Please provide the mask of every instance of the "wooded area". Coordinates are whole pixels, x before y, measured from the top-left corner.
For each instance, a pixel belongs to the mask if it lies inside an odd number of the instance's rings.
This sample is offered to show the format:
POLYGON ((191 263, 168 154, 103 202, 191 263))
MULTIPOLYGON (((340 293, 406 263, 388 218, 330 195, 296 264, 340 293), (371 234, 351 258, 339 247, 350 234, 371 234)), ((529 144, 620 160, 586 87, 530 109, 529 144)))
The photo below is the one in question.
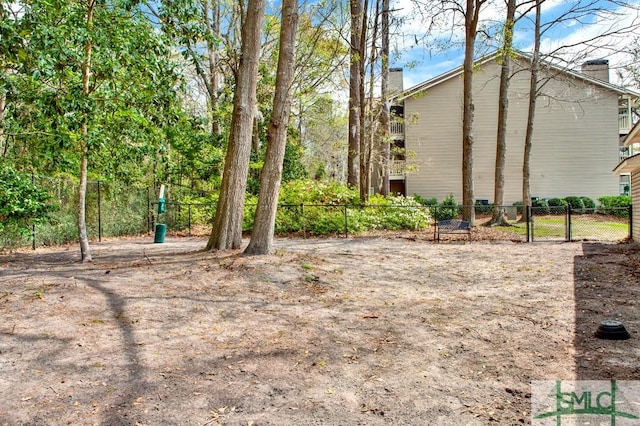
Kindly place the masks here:
MULTIPOLYGON (((531 67, 530 118, 526 136, 530 148, 534 122, 535 101, 540 85, 536 72, 541 56, 563 61, 568 68, 597 49, 626 50, 633 55, 640 51, 636 20, 624 27, 614 25, 617 15, 638 13, 638 2, 615 1, 573 1, 561 14, 540 22, 546 1, 482 0, 415 2, 412 16, 391 0, 282 1, 276 7, 259 0, 232 2, 217 0, 138 2, 114 0, 34 1, 27 3, 2 0, 0 13, 0 154, 3 180, 34 174, 72 179, 77 186, 77 229, 83 261, 92 260, 85 220, 87 180, 116 182, 136 188, 155 187, 162 183, 180 185, 208 195, 218 204, 208 249, 224 250, 241 246, 244 195, 257 195, 259 200, 249 252, 260 255, 270 252, 280 183, 305 178, 338 180, 358 189, 361 203, 366 201, 373 186, 372 173, 379 173, 374 190, 388 196, 392 140, 389 136, 389 63, 403 63, 402 55, 415 46, 428 51, 462 48, 464 52, 463 177, 463 205, 473 205, 473 115, 472 82, 474 58, 489 48, 500 49, 504 68, 496 168, 496 200, 500 200, 501 150, 507 149, 499 134, 506 124, 509 60, 515 30, 529 34, 534 42, 531 67), (559 46, 541 53, 541 38, 557 25, 588 24, 584 18, 592 15, 612 22, 608 31, 569 46, 559 46), (613 46, 608 38, 613 34, 631 34, 628 46, 613 46), (489 8, 503 11, 499 22, 485 23, 482 16, 489 8), (423 33, 406 33, 411 24, 420 23, 423 33), (411 47, 398 41, 409 37, 415 41, 411 47), (454 37, 458 29, 464 29, 464 40, 454 37)), ((0 214, 5 230, 11 218, 31 221, 46 215, 46 196, 28 195, 29 204, 0 214)), ((529 203, 527 150, 523 162, 523 202, 529 203)), ((632 84, 638 84, 637 61, 622 70, 632 84)), ((467 210, 464 218, 473 223, 474 209, 467 210)))

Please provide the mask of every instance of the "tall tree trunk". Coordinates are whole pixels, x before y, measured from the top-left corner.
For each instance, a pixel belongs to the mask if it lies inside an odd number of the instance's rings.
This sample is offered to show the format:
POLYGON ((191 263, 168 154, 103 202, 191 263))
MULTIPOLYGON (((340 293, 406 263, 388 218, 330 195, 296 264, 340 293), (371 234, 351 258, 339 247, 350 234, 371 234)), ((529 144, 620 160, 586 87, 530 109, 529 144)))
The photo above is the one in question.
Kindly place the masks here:
POLYGON ((253 122, 256 106, 256 91, 258 75, 258 63, 265 9, 265 0, 249 0, 246 17, 243 21, 241 55, 234 97, 233 113, 222 183, 211 235, 205 249, 210 250, 214 249, 223 250, 240 248, 242 241, 242 222, 250 156, 253 122))
MULTIPOLYGON (((360 129, 361 133, 360 138, 360 159, 359 163, 360 169, 360 181, 359 192, 361 202, 366 202, 368 199, 370 183, 370 173, 369 160, 371 148, 370 137, 367 137, 366 126, 367 97, 365 93, 366 59, 366 50, 368 26, 368 16, 369 4, 368 0, 364 0, 360 42, 361 44, 359 50, 363 55, 360 59, 360 67, 359 71, 360 75, 360 129)), ((375 45, 375 40, 372 40, 372 50, 375 45)), ((373 56, 369 60, 374 61, 373 56)), ((373 127, 370 121, 370 127, 373 127)))
MULTIPOLYGON (((88 117, 85 111, 81 126, 80 150, 81 158, 79 182, 78 195, 78 231, 81 254, 81 258, 83 262, 92 262, 92 257, 88 237, 86 223, 86 197, 87 185, 88 163, 88 117)), ((82 89, 82 96, 87 101, 90 93, 91 57, 92 55, 92 43, 89 37, 85 45, 85 56, 82 71, 83 84, 82 89)), ((95 4, 95 0, 90 0, 87 7, 86 29, 90 34, 93 24, 93 16, 95 4)))
POLYGON ((381 97, 380 136, 380 140, 382 147, 382 161, 381 159, 382 181, 380 191, 382 195, 388 196, 390 192, 390 168, 391 164, 390 145, 390 107, 388 100, 389 57, 389 0, 382 0, 381 33, 381 97))
POLYGON ((475 221, 474 196, 473 167, 473 147, 474 139, 472 130, 473 130, 474 105, 473 100, 473 90, 472 86, 473 80, 474 50, 479 14, 479 10, 483 2, 480 0, 467 0, 466 4, 465 19, 465 55, 463 69, 463 118, 462 129, 463 133, 462 150, 462 190, 463 198, 462 203, 465 207, 463 210, 463 219, 470 222, 473 227, 475 221))
MULTIPOLYGON (((255 113, 254 115, 252 127, 253 131, 252 132, 252 141, 251 143, 253 152, 256 156, 256 158, 258 157, 260 149, 260 129, 259 127, 260 123, 255 113)), ((256 111, 257 113, 257 109, 256 107, 256 111)))
POLYGON ((3 89, 0 93, 0 151, 2 152, 1 156, 4 158, 7 152, 8 144, 4 137, 4 119, 6 108, 6 94, 3 89))
POLYGON ((497 138, 496 149, 496 157, 494 183, 494 208, 492 217, 490 224, 496 226, 504 226, 508 224, 504 216, 504 188, 505 182, 504 173, 506 162, 506 140, 508 108, 508 95, 511 67, 511 54, 513 38, 513 33, 516 4, 516 0, 507 0, 507 14, 505 22, 503 46, 501 56, 501 71, 498 106, 497 138))
POLYGON ((350 0, 351 20, 350 53, 349 98, 349 116, 348 123, 349 127, 347 165, 348 169, 347 174, 348 185, 354 188, 359 188, 360 182, 359 168, 361 128, 361 74, 360 70, 364 52, 360 50, 361 48, 361 38, 363 22, 363 9, 361 0, 350 0))
MULTIPOLYGON (((212 40, 207 40, 209 84, 207 85, 209 96, 211 127, 211 132, 213 136, 219 135, 221 131, 219 122, 218 99, 219 84, 218 77, 219 56, 216 46, 212 40)), ((203 0, 203 7, 205 23, 212 39, 220 37, 220 5, 218 0, 203 0)))
POLYGON ((258 204, 255 215, 251 239, 244 253, 257 255, 270 253, 273 245, 273 237, 283 165, 291 106, 291 89, 294 73, 296 36, 298 19, 297 0, 282 0, 282 20, 280 34, 280 43, 272 117, 269 123, 267 138, 267 149, 263 168, 261 172, 258 204))
POLYGON ((534 48, 531 61, 531 69, 529 95, 529 101, 527 121, 524 147, 522 192, 524 209, 522 220, 526 220, 526 210, 531 204, 530 175, 530 160, 532 148, 536 105, 539 67, 540 43, 540 32, 541 4, 543 0, 535 0, 535 14, 536 12, 534 31, 534 48))

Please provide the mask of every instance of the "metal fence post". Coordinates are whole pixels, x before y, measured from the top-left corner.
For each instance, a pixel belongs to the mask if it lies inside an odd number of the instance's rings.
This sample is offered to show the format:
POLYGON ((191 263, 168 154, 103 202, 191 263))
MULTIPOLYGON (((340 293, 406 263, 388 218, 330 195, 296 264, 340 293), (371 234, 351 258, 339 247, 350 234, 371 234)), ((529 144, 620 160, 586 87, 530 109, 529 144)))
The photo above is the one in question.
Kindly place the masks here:
POLYGON ((570 205, 566 205, 567 210, 566 219, 567 223, 566 228, 566 238, 567 242, 571 242, 572 238, 572 210, 570 205))
POLYGON ((147 232, 150 233, 151 231, 152 226, 151 219, 151 208, 152 210, 150 195, 150 187, 147 187, 146 195, 147 197, 147 223, 148 227, 147 228, 147 232))
MULTIPOLYGON (((35 250, 36 250, 36 226, 34 221, 32 224, 32 249, 35 250)), ((32 173, 32 183, 35 187, 35 176, 33 170, 32 173)))
POLYGON ((526 231, 527 235, 526 242, 533 242, 533 223, 532 206, 528 205, 527 207, 526 205, 526 212, 522 212, 526 215, 526 231))
POLYGON ((628 207, 628 215, 629 219, 628 223, 629 233, 628 237, 629 239, 633 239, 633 207, 631 203, 628 207))
POLYGON ((347 210, 348 208, 346 203, 344 206, 344 210, 345 228, 345 238, 348 238, 348 214, 347 210))
POLYGON ((191 237, 191 205, 189 202, 188 207, 188 236, 191 237))
POLYGON ((98 241, 101 242, 102 231, 101 216, 101 182, 99 179, 97 182, 97 197, 98 219, 98 241))
POLYGON ((306 239, 306 229, 304 205, 304 203, 302 203, 300 204, 301 212, 302 229, 303 233, 303 239, 306 239))

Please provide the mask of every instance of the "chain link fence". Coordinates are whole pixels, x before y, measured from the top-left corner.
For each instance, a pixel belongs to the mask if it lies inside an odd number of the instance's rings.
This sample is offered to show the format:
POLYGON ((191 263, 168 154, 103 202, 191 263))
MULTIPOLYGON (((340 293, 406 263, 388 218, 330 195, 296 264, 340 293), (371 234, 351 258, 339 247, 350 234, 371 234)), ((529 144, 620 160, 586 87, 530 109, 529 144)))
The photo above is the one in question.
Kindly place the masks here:
MULTIPOLYGON (((631 207, 600 209, 571 209, 567 207, 532 207, 528 211, 521 206, 499 206, 478 204, 474 206, 446 205, 419 206, 411 205, 364 205, 284 204, 279 206, 276 219, 275 232, 280 235, 293 235, 305 238, 323 235, 351 237, 364 236, 387 236, 391 233, 408 238, 432 241, 436 239, 435 226, 438 221, 450 219, 463 219, 465 211, 474 210, 475 222, 472 232, 472 240, 499 240, 525 242, 536 241, 619 241, 629 238, 631 225, 631 207)), ((206 235, 210 233, 216 206, 215 197, 177 185, 167 185, 165 211, 158 214, 158 187, 133 187, 111 182, 90 181, 87 188, 86 203, 86 218, 89 238, 98 242, 104 237, 152 234, 157 223, 166 224, 169 235, 206 235)), ((78 187, 72 179, 40 177, 33 176, 37 185, 48 190, 57 209, 49 222, 34 226, 32 236, 21 237, 17 245, 26 246, 58 245, 77 240, 77 221, 78 187)), ((243 231, 250 233, 256 206, 248 201, 244 209, 243 231)), ((464 235, 445 235, 442 241, 467 239, 464 235)), ((6 245, 0 237, 0 244, 6 245)))
POLYGON ((626 207, 610 208, 573 209, 569 206, 554 206, 532 207, 527 210, 522 206, 512 206, 477 205, 475 206, 458 206, 455 215, 452 208, 440 206, 434 207, 438 213, 434 216, 436 221, 449 218, 462 219, 464 209, 475 208, 475 226, 472 232, 476 239, 520 241, 524 242, 543 241, 623 241, 631 236, 631 206, 626 207), (502 219, 496 224, 495 216, 502 219), (494 215, 496 211, 500 213, 494 215))
MULTIPOLYGON (((89 181, 87 185, 86 200, 86 214, 87 231, 90 239, 99 241, 104 237, 114 237, 147 233, 150 226, 149 205, 153 190, 149 188, 130 187, 114 183, 98 181, 89 181)), ((77 240, 78 231, 77 227, 78 219, 78 185, 72 179, 60 178, 36 178, 36 182, 40 187, 48 189, 56 209, 48 222, 35 226, 31 237, 33 246, 50 245, 57 245, 77 240)))
MULTIPOLYGON (((88 235, 92 241, 101 241, 103 237, 114 237, 147 234, 153 230, 154 222, 158 219, 157 214, 153 209, 154 200, 157 200, 158 188, 131 186, 116 182, 91 181, 87 183, 85 215, 88 235)), ((50 202, 56 207, 47 222, 32 226, 31 235, 0 235, 0 247, 32 246, 34 249, 39 246, 61 245, 78 239, 78 184, 75 179, 63 177, 56 178, 33 175, 33 181, 39 187, 47 190, 51 198, 50 202)), ((176 185, 171 185, 170 196, 178 200, 195 198, 201 196, 199 192, 176 185)), ((176 218, 177 226, 181 226, 180 221, 180 213, 176 218)))
MULTIPOLYGON (((475 213, 475 226, 472 231, 472 240, 499 240, 519 242, 548 241, 620 241, 630 237, 631 207, 624 207, 605 210, 591 209, 574 210, 567 207, 531 207, 528 212, 521 206, 496 206, 490 205, 460 206, 439 205, 433 206, 359 205, 284 204, 279 206, 276 218, 275 233, 281 235, 295 235, 303 238, 318 236, 366 237, 395 235, 432 241, 436 239, 436 223, 441 220, 455 219, 463 220, 465 210, 473 209, 475 213), (496 217, 503 219, 494 226, 496 210, 496 217)), ((170 230, 187 235, 209 235, 215 213, 215 204, 167 203, 167 210, 160 220, 164 220, 170 230)), ((246 203, 242 230, 251 232, 255 204, 246 203)), ((465 240, 466 236, 444 235, 441 240, 465 240)))

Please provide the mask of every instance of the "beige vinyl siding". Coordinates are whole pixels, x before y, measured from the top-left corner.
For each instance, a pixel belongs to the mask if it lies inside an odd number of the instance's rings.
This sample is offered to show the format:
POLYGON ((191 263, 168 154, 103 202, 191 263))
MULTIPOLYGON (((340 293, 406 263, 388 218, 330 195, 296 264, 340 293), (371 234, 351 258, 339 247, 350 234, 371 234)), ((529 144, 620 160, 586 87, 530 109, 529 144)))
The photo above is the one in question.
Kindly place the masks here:
POLYGON ((631 186, 632 208, 632 239, 636 242, 640 242, 640 168, 633 171, 631 175, 631 186))
MULTIPOLYGON (((618 178, 610 173, 618 160, 618 139, 617 94, 572 78, 550 80, 544 86, 544 95, 538 99, 531 163, 531 195, 546 198, 576 195, 594 197, 618 194, 618 178)), ((407 193, 442 199, 451 193, 460 203, 461 199, 462 77, 458 76, 434 86, 421 95, 405 100, 405 143, 409 153, 413 153, 418 170, 407 175, 407 193)), ((474 72, 474 190, 476 199, 487 199, 493 203, 498 90, 500 67, 492 61, 474 72)), ((507 134, 507 164, 505 172, 505 202, 509 204, 521 200, 522 186, 522 167, 528 100, 529 72, 519 72, 512 77, 510 89, 507 134)))

